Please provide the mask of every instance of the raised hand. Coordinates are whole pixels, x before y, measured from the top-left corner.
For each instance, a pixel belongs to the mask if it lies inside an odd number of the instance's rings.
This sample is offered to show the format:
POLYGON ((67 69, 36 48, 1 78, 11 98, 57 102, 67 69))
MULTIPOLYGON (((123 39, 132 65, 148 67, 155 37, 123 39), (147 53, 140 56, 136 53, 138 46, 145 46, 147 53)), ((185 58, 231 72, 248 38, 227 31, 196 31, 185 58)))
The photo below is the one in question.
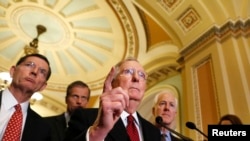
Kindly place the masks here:
POLYGON ((100 106, 98 116, 94 124, 90 129, 89 136, 90 141, 100 141, 104 139, 108 133, 113 127, 114 125, 120 117, 120 115, 123 111, 128 105, 129 101, 129 97, 127 91, 123 90, 121 87, 117 87, 113 88, 112 83, 113 80, 116 74, 114 67, 112 67, 112 68, 105 80, 103 89, 103 93, 100 97, 100 106))

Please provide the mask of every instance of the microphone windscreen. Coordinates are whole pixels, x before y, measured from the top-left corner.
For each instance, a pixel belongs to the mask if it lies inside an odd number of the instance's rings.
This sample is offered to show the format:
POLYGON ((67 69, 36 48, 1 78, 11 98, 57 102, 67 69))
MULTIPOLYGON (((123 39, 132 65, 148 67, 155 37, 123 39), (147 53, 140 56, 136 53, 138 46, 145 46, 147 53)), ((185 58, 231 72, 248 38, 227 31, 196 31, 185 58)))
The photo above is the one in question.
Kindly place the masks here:
POLYGON ((162 117, 158 116, 157 116, 155 120, 157 122, 155 123, 161 124, 163 120, 162 121, 162 117))
POLYGON ((192 122, 186 122, 186 126, 191 129, 196 129, 196 125, 192 122))

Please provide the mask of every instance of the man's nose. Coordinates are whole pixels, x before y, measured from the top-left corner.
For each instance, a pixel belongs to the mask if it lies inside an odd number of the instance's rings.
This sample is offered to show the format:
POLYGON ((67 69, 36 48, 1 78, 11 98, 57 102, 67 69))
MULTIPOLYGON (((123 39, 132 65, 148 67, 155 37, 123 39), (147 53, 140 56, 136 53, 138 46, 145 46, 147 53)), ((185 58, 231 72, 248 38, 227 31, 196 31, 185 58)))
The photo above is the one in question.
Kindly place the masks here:
POLYGON ((132 76, 132 81, 134 82, 138 82, 139 80, 139 76, 137 72, 135 71, 132 76))
POLYGON ((80 104, 82 103, 82 98, 80 97, 77 98, 77 103, 80 104))
POLYGON ((31 67, 31 72, 32 74, 37 75, 39 70, 39 68, 37 67, 33 67, 32 69, 31 67))
POLYGON ((164 107, 165 109, 169 109, 169 104, 167 102, 164 107))

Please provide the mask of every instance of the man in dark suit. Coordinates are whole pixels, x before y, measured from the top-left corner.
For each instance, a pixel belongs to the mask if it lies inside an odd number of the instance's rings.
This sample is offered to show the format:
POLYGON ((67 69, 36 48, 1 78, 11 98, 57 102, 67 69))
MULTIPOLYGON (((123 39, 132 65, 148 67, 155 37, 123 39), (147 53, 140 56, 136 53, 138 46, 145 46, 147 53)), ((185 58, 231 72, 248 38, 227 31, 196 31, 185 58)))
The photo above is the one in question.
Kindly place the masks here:
POLYGON ((104 83, 104 87, 103 92, 100 96, 100 105, 98 109, 77 109, 73 114, 70 121, 66 136, 65 141, 82 141, 86 140, 93 141, 135 141, 135 137, 131 137, 127 132, 129 124, 127 117, 132 115, 133 119, 132 123, 135 124, 135 132, 138 132, 139 136, 137 140, 152 141, 160 141, 160 133, 159 129, 152 124, 146 120, 136 111, 140 103, 143 98, 146 87, 147 74, 141 64, 134 58, 127 58, 112 68, 106 79, 104 83))
POLYGON ((65 133, 66 129, 68 126, 68 122, 70 119, 71 114, 72 114, 75 109, 80 107, 82 108, 86 108, 90 97, 90 92, 91 92, 87 84, 79 80, 77 80, 68 85, 66 92, 66 94, 65 101, 67 105, 67 111, 59 115, 47 117, 45 117, 45 120, 50 124, 52 131, 51 141, 62 141, 64 138, 65 133))
MULTIPOLYGON (((163 90, 159 92, 155 95, 154 102, 154 104, 152 108, 152 112, 155 118, 159 116, 162 117, 162 122, 169 128, 174 130, 175 126, 176 126, 175 121, 177 114, 177 106, 178 102, 176 97, 174 94, 173 90, 169 90, 163 90)), ((181 139, 170 132, 168 130, 157 123, 155 123, 156 127, 157 127, 160 129, 162 136, 162 141, 181 141, 181 139)))
MULTIPOLYGON (((20 58, 15 66, 10 67, 10 74, 12 78, 12 81, 9 87, 2 91, 1 90, 0 99, 0 140, 6 140, 37 141, 50 141, 50 128, 43 118, 30 108, 29 100, 34 93, 38 91, 42 91, 46 87, 48 79, 49 79, 51 74, 51 70, 49 62, 45 56, 38 54, 30 54, 32 55, 27 55, 20 58), (20 104, 21 108, 22 119, 21 122, 19 136, 15 139, 9 139, 11 138, 15 137, 11 135, 7 136, 5 133, 6 128, 8 128, 8 124, 10 119, 15 111, 15 106, 20 104)), ((18 132, 14 128, 10 133, 18 132)))

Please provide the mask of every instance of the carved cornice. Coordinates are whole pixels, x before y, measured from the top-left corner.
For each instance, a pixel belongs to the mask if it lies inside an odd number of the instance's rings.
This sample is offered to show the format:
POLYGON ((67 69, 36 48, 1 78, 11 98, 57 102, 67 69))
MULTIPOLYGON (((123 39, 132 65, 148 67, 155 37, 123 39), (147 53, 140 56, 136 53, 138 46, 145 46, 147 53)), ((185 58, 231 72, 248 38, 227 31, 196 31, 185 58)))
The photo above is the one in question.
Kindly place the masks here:
POLYGON ((175 10, 177 6, 181 4, 180 3, 184 0, 158 0, 158 2, 161 6, 162 8, 163 6, 164 11, 165 9, 168 14, 170 14, 173 10, 174 12, 174 8, 175 10))
POLYGON ((124 30, 125 36, 126 41, 127 53, 125 57, 128 56, 132 56, 136 57, 136 56, 138 52, 138 36, 136 31, 135 24, 132 19, 131 14, 128 10, 124 4, 121 0, 107 0, 107 1, 110 5, 114 11, 117 15, 118 19, 119 19, 124 30))
POLYGON ((184 32, 188 32, 189 31, 199 24, 201 21, 201 19, 199 15, 193 7, 191 7, 189 8, 181 14, 181 15, 178 19, 178 23, 181 28, 182 28, 184 32))
POLYGON ((173 65, 164 66, 157 68, 157 69, 150 72, 149 71, 147 82, 147 87, 148 89, 161 81, 165 80, 165 79, 177 74, 179 73, 176 70, 177 64, 175 65, 176 64, 171 64, 173 65))
POLYGON ((181 57, 177 60, 181 65, 183 62, 185 57, 191 54, 196 52, 198 50, 203 47, 210 42, 215 40, 220 41, 224 39, 229 36, 234 36, 236 37, 241 34, 242 36, 246 36, 249 35, 250 31, 250 19, 248 19, 245 21, 240 20, 236 21, 229 21, 220 27, 218 26, 214 26, 196 40, 179 52, 181 57))

